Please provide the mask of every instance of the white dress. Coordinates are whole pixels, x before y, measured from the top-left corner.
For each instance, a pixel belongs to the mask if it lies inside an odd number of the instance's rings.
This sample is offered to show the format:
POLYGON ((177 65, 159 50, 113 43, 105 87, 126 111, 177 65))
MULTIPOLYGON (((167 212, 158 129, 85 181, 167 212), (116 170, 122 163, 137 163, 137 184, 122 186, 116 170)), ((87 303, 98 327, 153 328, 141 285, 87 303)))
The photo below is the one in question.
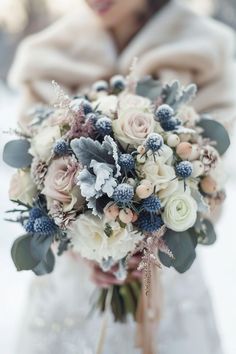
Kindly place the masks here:
MULTIPOLYGON (((79 263, 69 256, 65 255, 57 259, 57 265, 54 272, 50 275, 34 279, 29 296, 29 300, 23 321, 23 327, 20 334, 16 354, 96 354, 96 349, 104 317, 97 313, 90 314, 91 304, 91 298, 95 287, 89 280, 88 272, 85 265, 79 263)), ((222 354, 220 343, 214 320, 210 299, 202 277, 198 262, 196 262, 188 272, 181 275, 173 270, 163 269, 162 280, 164 291, 164 308, 159 330, 155 339, 158 354, 222 354)), ((135 324, 131 318, 126 324, 115 323, 110 314, 107 326, 103 354, 141 354, 140 350, 135 347, 135 324)))

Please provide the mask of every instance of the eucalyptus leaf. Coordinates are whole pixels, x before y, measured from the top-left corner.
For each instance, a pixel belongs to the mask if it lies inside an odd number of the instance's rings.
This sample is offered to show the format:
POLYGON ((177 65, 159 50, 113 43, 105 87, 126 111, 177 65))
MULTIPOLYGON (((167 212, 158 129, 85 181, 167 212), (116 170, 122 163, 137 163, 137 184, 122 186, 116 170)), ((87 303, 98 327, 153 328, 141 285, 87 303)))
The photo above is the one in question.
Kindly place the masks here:
POLYGON ((201 224, 202 224, 201 232, 200 232, 198 240, 198 243, 204 245, 211 245, 215 243, 217 238, 217 236, 215 232, 214 227, 210 220, 206 219, 204 219, 201 224))
POLYGON ((30 166, 32 161, 32 155, 30 155, 28 151, 30 147, 30 143, 28 140, 24 139, 16 139, 18 140, 13 140, 8 142, 4 147, 3 154, 3 158, 4 162, 12 167, 17 168, 25 168, 30 166))
POLYGON ((159 251, 159 256, 160 260, 165 266, 170 267, 174 267, 179 273, 183 273, 187 271, 191 266, 196 257, 195 248, 197 244, 197 237, 192 233, 188 230, 184 232, 175 232, 168 229, 163 237, 166 244, 170 250, 173 254, 174 258, 173 259, 163 252, 159 251))
POLYGON ((33 270, 34 273, 39 276, 51 273, 53 271, 55 263, 55 257, 51 249, 49 249, 44 259, 39 263, 38 264, 33 270))
POLYGON ((215 147, 221 156, 222 155, 227 151, 227 150, 230 145, 230 140, 228 132, 226 130, 223 125, 216 121, 205 117, 201 117, 203 118, 198 122, 198 126, 200 126, 203 130, 202 136, 216 142, 216 146, 215 147))
POLYGON ((47 236, 39 234, 34 234, 31 239, 31 246, 30 248, 32 256, 39 262, 41 262, 46 256, 51 245, 53 241, 53 236, 47 236))
POLYGON ((154 101, 161 95, 162 91, 162 86, 160 82, 160 81, 152 79, 151 77, 148 77, 138 82, 136 89, 136 94, 150 99, 152 101, 154 101))
POLYGON ((32 270, 39 263, 37 259, 34 258, 31 254, 31 245, 32 235, 26 234, 16 239, 13 244, 11 251, 11 255, 14 263, 18 271, 25 270, 32 270))

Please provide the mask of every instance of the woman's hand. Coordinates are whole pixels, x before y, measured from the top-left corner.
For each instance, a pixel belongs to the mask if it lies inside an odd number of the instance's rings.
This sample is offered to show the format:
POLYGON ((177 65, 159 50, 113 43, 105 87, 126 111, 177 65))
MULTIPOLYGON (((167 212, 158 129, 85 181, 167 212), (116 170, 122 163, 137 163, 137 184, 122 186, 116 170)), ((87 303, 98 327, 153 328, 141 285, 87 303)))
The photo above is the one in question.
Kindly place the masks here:
POLYGON ((133 256, 129 259, 128 266, 128 277, 124 281, 118 280, 114 274, 113 273, 117 270, 117 266, 114 266, 110 271, 106 272, 103 271, 99 266, 99 265, 91 262, 90 264, 91 268, 91 278, 94 283, 99 287, 103 288, 107 288, 112 285, 121 285, 127 282, 131 281, 135 279, 141 279, 142 275, 142 272, 137 270, 139 264, 141 259, 141 254, 137 254, 133 256))

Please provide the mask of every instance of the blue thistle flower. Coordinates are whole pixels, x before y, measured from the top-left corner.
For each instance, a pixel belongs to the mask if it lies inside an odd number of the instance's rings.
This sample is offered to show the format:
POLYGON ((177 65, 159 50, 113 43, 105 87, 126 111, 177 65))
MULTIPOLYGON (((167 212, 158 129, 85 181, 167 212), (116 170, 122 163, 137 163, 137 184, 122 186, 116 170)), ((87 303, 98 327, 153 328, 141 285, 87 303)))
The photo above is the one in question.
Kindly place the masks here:
POLYGON ((41 216, 43 217, 37 218, 34 222, 34 231, 37 233, 44 234, 42 235, 49 236, 55 234, 56 230, 56 226, 53 220, 46 216, 41 216))
POLYGON ((92 113, 88 113, 86 116, 86 120, 89 121, 95 125, 96 121, 97 121, 97 117, 96 113, 90 112, 92 113))
POLYGON ((67 142, 63 139, 59 139, 59 141, 58 139, 54 145, 53 150, 56 155, 61 155, 59 156, 66 155, 68 153, 68 149, 69 147, 67 142))
POLYGON ((99 80, 95 82, 92 87, 93 90, 98 92, 103 91, 108 91, 109 85, 108 87, 108 83, 104 80, 99 80))
POLYGON ((160 121, 160 124, 163 129, 163 130, 167 131, 171 131, 176 129, 178 126, 179 124, 180 126, 180 121, 177 119, 173 117, 168 120, 164 121, 160 121))
POLYGON ((126 204, 130 203, 134 195, 134 188, 130 185, 126 183, 122 183, 115 188, 112 197, 115 202, 122 204, 126 204))
POLYGON ((41 217, 42 215, 43 217, 43 213, 41 209, 37 207, 33 207, 29 212, 29 219, 35 220, 36 219, 41 217))
POLYGON ((155 113, 155 115, 158 119, 160 122, 164 122, 170 120, 173 116, 174 115, 174 111, 172 107, 171 108, 168 104, 164 104, 160 106, 159 106, 155 113))
POLYGON ((93 109, 90 103, 87 99, 83 98, 76 98, 72 100, 70 104, 70 108, 74 111, 78 111, 82 108, 85 115, 87 115, 89 113, 93 112, 93 109))
POLYGON ((124 90, 125 86, 126 86, 126 82, 124 77, 121 75, 117 75, 113 76, 110 80, 110 85, 112 89, 116 91, 120 91, 124 90))
POLYGON ((161 208, 161 204, 160 200, 157 196, 153 195, 152 195, 147 198, 143 200, 141 207, 146 211, 150 213, 154 213, 158 212, 161 208))
POLYGON ((162 219, 160 215, 149 213, 145 211, 144 211, 139 214, 139 217, 137 221, 137 225, 141 231, 149 233, 155 232, 159 230, 164 224, 162 219))
POLYGON ((146 146, 147 150, 151 150, 152 152, 156 152, 162 147, 163 143, 163 139, 161 135, 156 133, 153 133, 149 134, 145 141, 144 145, 146 146))
POLYGON ((36 219, 30 218, 24 223, 24 227, 27 233, 34 233, 34 224, 35 220, 36 219))
POLYGON ((99 134, 103 136, 108 135, 110 135, 112 132, 112 122, 110 118, 106 117, 100 117, 95 124, 95 127, 99 134))
POLYGON ((123 154, 119 156, 119 158, 118 162, 121 167, 125 172, 129 172, 135 168, 135 162, 133 156, 130 154, 123 154))
POLYGON ((187 178, 191 176, 193 169, 192 163, 188 161, 183 161, 179 163, 175 166, 176 175, 179 177, 183 178, 187 178))

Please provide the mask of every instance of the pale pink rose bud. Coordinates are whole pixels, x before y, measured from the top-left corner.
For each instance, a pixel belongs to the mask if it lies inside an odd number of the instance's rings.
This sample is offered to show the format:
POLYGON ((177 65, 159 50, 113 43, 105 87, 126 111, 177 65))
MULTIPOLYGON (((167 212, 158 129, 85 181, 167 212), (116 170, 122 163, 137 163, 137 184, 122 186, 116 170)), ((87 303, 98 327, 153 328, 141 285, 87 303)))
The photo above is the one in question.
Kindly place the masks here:
POLYGON ((176 151, 177 155, 182 159, 184 160, 189 159, 190 155, 191 157, 192 149, 192 145, 190 143, 186 142, 182 142, 177 146, 176 151))
POLYGON ((207 194, 213 194, 217 192, 217 184, 215 180, 210 176, 207 176, 203 178, 200 183, 202 191, 206 193, 207 194))
POLYGON ((140 199, 144 199, 149 197, 153 192, 153 186, 151 186, 144 184, 140 184, 136 189, 136 194, 140 199))
POLYGON ((167 145, 171 147, 177 147, 175 146, 179 145, 180 141, 180 139, 178 135, 174 134, 170 134, 167 139, 167 145))
POLYGON ((139 147, 138 145, 137 152, 142 155, 143 154, 144 154, 146 150, 144 146, 142 145, 140 145, 139 147))
POLYGON ((195 178, 200 176, 204 174, 204 167, 203 163, 199 160, 196 160, 192 162, 193 171, 192 172, 191 176, 195 178))
POLYGON ((198 144, 193 144, 192 147, 192 151, 189 157, 189 160, 192 161, 198 159, 200 155, 200 148, 198 144))
POLYGON ((120 210, 119 214, 119 218, 122 223, 127 224, 131 222, 133 218, 133 213, 131 209, 128 208, 120 210))
POLYGON ((119 213, 119 209, 117 205, 113 202, 109 202, 105 207, 103 210, 105 217, 109 220, 114 220, 118 217, 119 213))

